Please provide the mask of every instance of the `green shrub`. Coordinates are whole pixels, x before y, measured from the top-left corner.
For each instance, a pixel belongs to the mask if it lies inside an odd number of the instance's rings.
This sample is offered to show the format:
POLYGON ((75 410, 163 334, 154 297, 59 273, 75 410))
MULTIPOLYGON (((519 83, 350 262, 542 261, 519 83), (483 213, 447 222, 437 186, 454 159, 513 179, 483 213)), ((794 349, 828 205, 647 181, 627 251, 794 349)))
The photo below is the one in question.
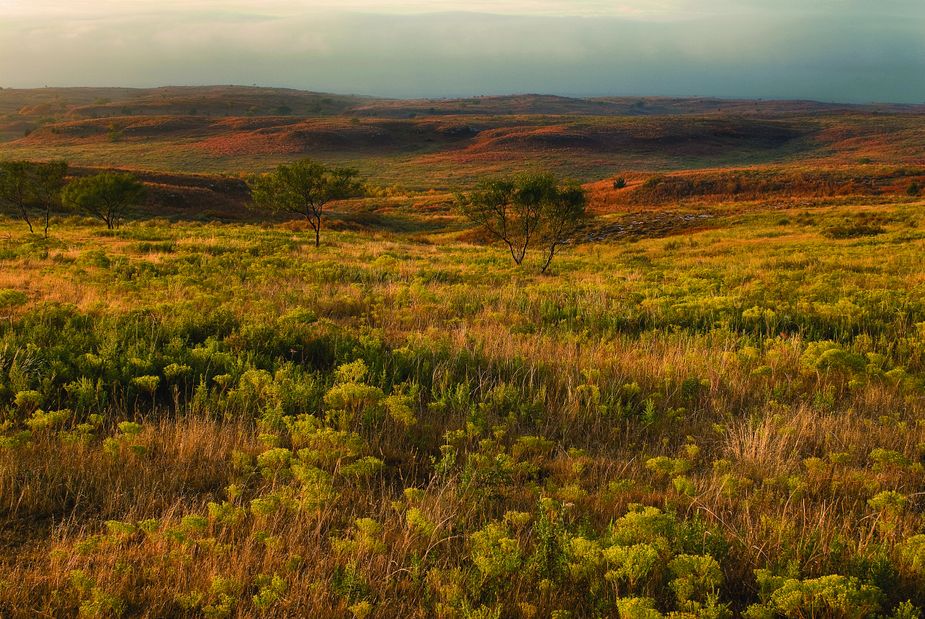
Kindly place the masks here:
POLYGON ((512 537, 507 525, 497 522, 490 522, 482 529, 472 533, 469 537, 470 552, 473 563, 481 575, 483 582, 499 585, 514 575, 522 566, 524 557, 518 541, 512 537))
POLYGON ((606 579, 618 585, 618 590, 623 591, 621 583, 626 585, 625 592, 639 592, 648 578, 660 567, 661 561, 659 550, 650 544, 636 544, 631 546, 611 546, 603 549, 603 556, 607 563, 606 579))
POLYGON ((669 562, 668 567, 672 577, 670 584, 678 602, 682 606, 691 601, 704 602, 717 597, 719 588, 723 583, 723 574, 719 563, 712 557, 708 555, 689 555, 683 554, 676 557, 669 562))
POLYGON ((786 617, 800 618, 814 616, 824 616, 836 619, 860 619, 877 613, 881 609, 882 592, 875 586, 862 583, 856 578, 839 575, 830 575, 812 579, 800 580, 792 578, 784 579, 772 579, 766 574, 759 574, 759 582, 763 581, 766 588, 772 589, 767 607, 786 617))

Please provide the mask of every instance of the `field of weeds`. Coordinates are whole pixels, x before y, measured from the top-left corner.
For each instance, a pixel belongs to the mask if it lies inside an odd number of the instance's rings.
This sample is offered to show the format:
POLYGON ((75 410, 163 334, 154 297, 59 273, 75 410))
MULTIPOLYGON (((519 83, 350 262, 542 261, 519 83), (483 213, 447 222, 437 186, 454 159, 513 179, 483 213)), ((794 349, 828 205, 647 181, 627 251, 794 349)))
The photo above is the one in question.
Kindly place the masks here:
POLYGON ((633 215, 609 221, 593 243, 572 244, 543 276, 534 257, 517 269, 499 248, 469 243, 456 224, 434 228, 406 213, 400 225, 340 226, 316 250, 305 232, 288 225, 138 220, 110 232, 79 218, 58 218, 48 241, 26 235, 20 221, 0 220, 0 616, 62 616, 568 618, 591 617, 917 617, 925 599, 925 229, 920 199, 908 197, 717 208, 694 225, 632 226, 633 215))

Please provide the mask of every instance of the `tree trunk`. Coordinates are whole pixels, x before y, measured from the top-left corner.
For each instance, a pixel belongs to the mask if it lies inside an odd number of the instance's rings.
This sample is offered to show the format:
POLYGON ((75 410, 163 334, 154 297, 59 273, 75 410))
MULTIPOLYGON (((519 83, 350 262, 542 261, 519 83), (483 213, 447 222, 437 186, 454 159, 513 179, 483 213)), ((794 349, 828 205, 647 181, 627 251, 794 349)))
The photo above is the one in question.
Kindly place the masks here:
POLYGON ((512 243, 505 238, 505 241, 509 248, 512 258, 517 265, 520 266, 524 258, 525 253, 522 252, 518 255, 512 243))
POLYGON ((30 234, 34 233, 33 227, 29 218, 28 213, 24 207, 21 207, 21 214, 23 219, 27 225, 29 229, 30 234))
POLYGON ((310 225, 314 233, 315 239, 315 247, 318 248, 320 247, 320 231, 321 223, 320 218, 313 215, 307 214, 306 219, 310 225))
POLYGON ((555 242, 550 246, 548 255, 543 266, 541 270, 542 273, 546 273, 547 270, 554 256, 556 247, 555 242))
POLYGON ((49 224, 50 214, 50 210, 46 209, 44 219, 44 238, 47 239, 48 237, 49 224))
POLYGON ((522 257, 518 257, 513 247, 511 247, 510 252, 511 250, 512 259, 514 260, 515 264, 520 265, 522 261, 522 257))

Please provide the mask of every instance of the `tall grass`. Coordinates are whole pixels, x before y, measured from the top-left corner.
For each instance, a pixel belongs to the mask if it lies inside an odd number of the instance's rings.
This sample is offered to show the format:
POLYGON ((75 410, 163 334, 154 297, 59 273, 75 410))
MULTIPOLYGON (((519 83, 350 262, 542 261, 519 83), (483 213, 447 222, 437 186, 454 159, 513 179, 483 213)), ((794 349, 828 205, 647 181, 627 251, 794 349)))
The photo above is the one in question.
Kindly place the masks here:
POLYGON ((0 288, 23 292, 0 324, 0 540, 0 613, 12 616, 197 616, 441 617, 728 616, 915 616, 910 605, 925 605, 925 539, 922 534, 925 340, 920 215, 909 203, 896 205, 731 211, 705 230, 674 238, 573 246, 558 263, 555 277, 510 267, 500 252, 437 233, 335 231, 317 252, 300 231, 274 226, 139 222, 107 234, 72 220, 48 243, 25 238, 13 221, 2 221, 0 288), (826 230, 877 216, 878 235, 831 239, 826 230))

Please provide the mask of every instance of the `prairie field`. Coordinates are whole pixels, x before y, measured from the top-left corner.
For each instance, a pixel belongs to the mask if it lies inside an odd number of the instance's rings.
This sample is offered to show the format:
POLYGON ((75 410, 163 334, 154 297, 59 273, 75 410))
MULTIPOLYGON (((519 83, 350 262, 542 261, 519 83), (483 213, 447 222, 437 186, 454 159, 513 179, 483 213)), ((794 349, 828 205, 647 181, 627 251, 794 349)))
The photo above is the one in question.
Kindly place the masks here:
MULTIPOLYGON (((918 617, 925 606, 925 202, 916 189, 925 179, 921 117, 904 110, 832 112, 808 124, 805 109, 706 111, 705 103, 675 101, 667 112, 639 119, 612 100, 613 113, 562 118, 533 100, 484 104, 478 137, 446 128, 470 112, 427 105, 302 96, 294 101, 227 99, 232 119, 201 119, 169 138, 98 137, 60 101, 4 108, 9 127, 49 116, 40 128, 0 143, 0 158, 69 159, 78 175, 100 168, 133 169, 150 189, 147 203, 113 231, 71 212, 54 215, 48 239, 32 234, 9 212, 0 223, 0 617, 437 617, 443 619, 627 617, 918 617), (453 209, 453 192, 488 174, 516 171, 522 165, 573 175, 586 184, 592 218, 542 274, 537 253, 517 267, 501 247, 486 241, 453 209), (357 166, 377 188, 367 197, 334 204, 317 247, 307 225, 249 211, 241 176, 304 155, 357 166), (234 131, 223 135, 242 148, 203 161, 215 123, 244 124, 292 120, 364 144, 257 148, 234 131), (394 150, 369 149, 383 130, 394 150)), ((140 104, 90 91, 72 105, 139 109, 140 104)), ((161 101, 157 115, 200 113, 211 99, 161 101)))

